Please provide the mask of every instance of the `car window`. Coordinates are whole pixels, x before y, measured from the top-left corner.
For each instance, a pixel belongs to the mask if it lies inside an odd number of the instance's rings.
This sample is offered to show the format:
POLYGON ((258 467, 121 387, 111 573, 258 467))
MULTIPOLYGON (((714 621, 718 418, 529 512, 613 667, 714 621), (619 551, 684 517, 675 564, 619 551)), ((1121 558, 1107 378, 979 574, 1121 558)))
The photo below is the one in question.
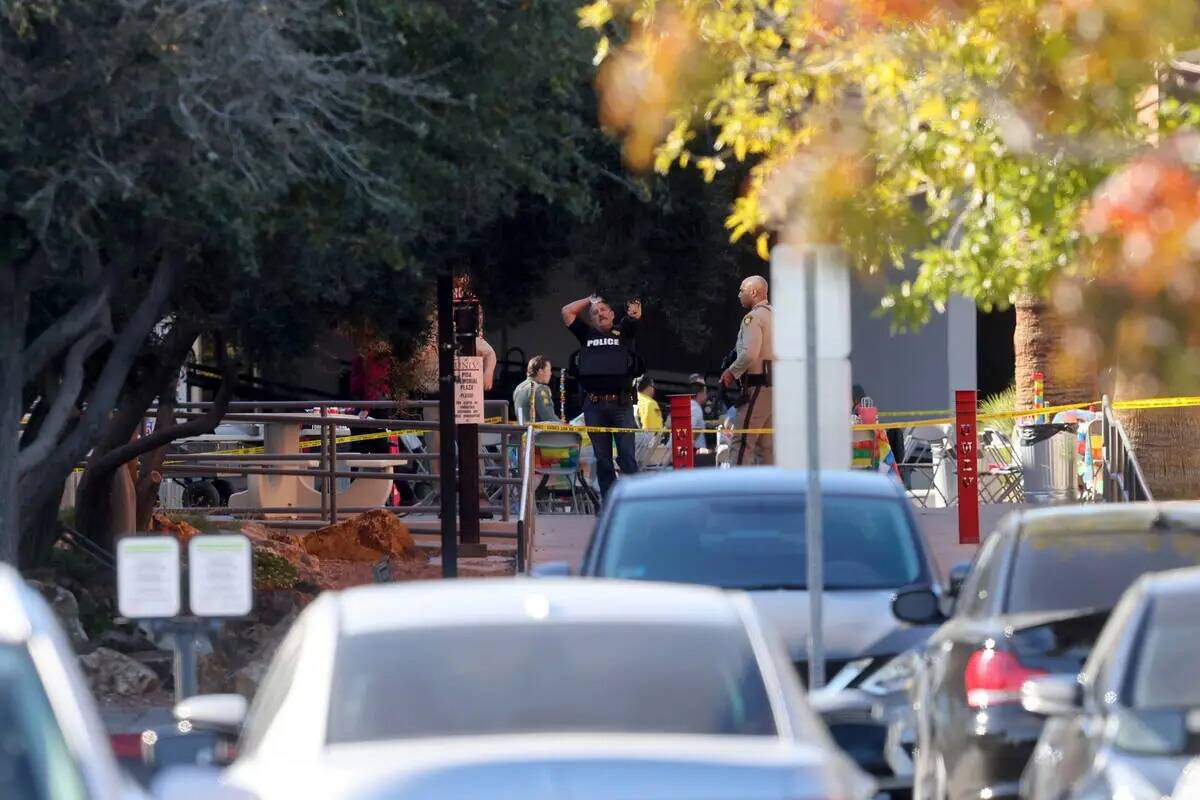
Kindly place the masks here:
MULTIPOLYGON (((693 583, 732 588, 804 588, 807 571, 804 500, 788 495, 764 495, 751 498, 697 497, 626 500, 614 507, 600 555, 600 573, 608 577, 693 583)), ((822 499, 825 582, 828 589, 893 589, 928 578, 903 501, 871 497, 827 496, 822 499)))
POLYGON ((986 614, 989 602, 1001 581, 1000 573, 1004 559, 1004 550, 1002 546, 1003 534, 996 533, 988 537, 978 551, 960 591, 955 607, 955 614, 967 617, 977 617, 986 614))
POLYGON ((1155 598, 1150 605, 1130 678, 1131 696, 1126 702, 1136 709, 1200 709, 1200 686, 1191 667, 1200 663, 1200 619, 1196 612, 1200 599, 1196 594, 1155 598))
POLYGON ((1006 593, 1006 611, 1010 613, 1113 607, 1123 592, 1143 573, 1200 564, 1200 534, 1149 531, 1135 533, 1099 532, 1027 534, 1018 543, 1009 589, 1006 593))
POLYGON ((346 637, 339 643, 327 729, 329 743, 401 739, 419 737, 531 732, 610 732, 770 736, 778 733, 758 663, 746 632, 739 624, 713 625, 547 622, 535 625, 466 626, 366 633, 346 637))
POLYGON ((304 636, 303 623, 297 623, 286 635, 280 645, 262 682, 247 716, 247 722, 239 747, 240 752, 247 755, 253 753, 258 747, 283 703, 291 687, 304 636))
POLYGON ((1126 640, 1134 635, 1141 626, 1144 618, 1143 595, 1139 592, 1131 591, 1124 594, 1113 611, 1092 648, 1091 653, 1080 675, 1080 681, 1090 694, 1092 700, 1098 704, 1107 704, 1111 700, 1104 695, 1114 690, 1113 683, 1120 680, 1120 676, 1112 673, 1122 652, 1128 649, 1126 640))
POLYGON ((25 648, 12 645, 0 645, 0 796, 34 800, 85 800, 87 795, 81 774, 69 750, 33 664, 25 648))

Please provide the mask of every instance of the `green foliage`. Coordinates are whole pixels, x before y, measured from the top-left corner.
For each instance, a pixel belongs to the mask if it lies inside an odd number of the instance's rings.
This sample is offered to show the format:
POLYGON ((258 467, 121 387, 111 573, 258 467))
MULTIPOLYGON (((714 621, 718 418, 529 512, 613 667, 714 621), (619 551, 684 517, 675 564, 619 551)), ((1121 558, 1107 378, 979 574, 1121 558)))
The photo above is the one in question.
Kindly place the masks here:
POLYGON ((289 590, 296 586, 298 578, 298 572, 295 566, 281 556, 271 552, 262 550, 255 550, 253 558, 254 582, 256 586, 263 586, 279 590, 289 590))
MULTIPOLYGON (((985 398, 980 402, 978 412, 982 416, 997 414, 1005 414, 1017 411, 1017 390, 1015 384, 1003 391, 985 398)), ((1014 432, 1016 424, 1016 418, 1011 417, 997 420, 985 420, 980 424, 985 428, 989 428, 1000 432, 1011 438, 1014 432)))

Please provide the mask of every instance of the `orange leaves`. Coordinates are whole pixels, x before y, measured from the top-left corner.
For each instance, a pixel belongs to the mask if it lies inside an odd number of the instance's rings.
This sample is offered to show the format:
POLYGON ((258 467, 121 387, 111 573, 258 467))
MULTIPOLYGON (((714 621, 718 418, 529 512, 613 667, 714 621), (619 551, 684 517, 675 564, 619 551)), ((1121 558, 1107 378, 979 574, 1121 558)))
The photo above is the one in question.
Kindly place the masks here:
POLYGON ((1087 279, 1071 278, 1059 282, 1054 294, 1056 305, 1069 321, 1071 337, 1098 353, 1102 363, 1116 364, 1125 378, 1152 392, 1192 391, 1200 377, 1200 319, 1194 311, 1200 298, 1200 178, 1194 170, 1200 162, 1200 136, 1193 134, 1174 138, 1157 151, 1136 158, 1101 185, 1083 213, 1081 227, 1090 240, 1083 253, 1092 273, 1087 279))
POLYGON ((696 54, 695 33, 679 14, 663 9, 650 20, 638 23, 628 43, 604 60, 597 77, 597 85, 600 95, 600 125, 624 138, 623 155, 628 166, 637 171, 649 170, 654 160, 654 150, 670 130, 672 105, 677 103, 691 67, 690 61, 696 54))

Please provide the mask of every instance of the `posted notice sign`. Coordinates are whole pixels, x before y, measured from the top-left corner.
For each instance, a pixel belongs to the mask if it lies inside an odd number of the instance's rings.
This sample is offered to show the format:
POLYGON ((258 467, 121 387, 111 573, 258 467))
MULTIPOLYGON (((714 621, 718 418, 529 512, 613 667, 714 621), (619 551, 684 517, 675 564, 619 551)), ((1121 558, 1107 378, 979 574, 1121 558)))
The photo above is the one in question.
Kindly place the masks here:
POLYGON ((192 615, 204 617, 240 617, 249 614, 253 606, 253 574, 251 541, 243 534, 220 535, 204 534, 192 537, 188 543, 189 603, 192 615))
POLYGON ((455 419, 458 424, 480 424, 484 423, 483 356, 460 356, 455 359, 455 419))
POLYGON ((180 584, 180 548, 178 540, 170 536, 129 536, 118 541, 116 550, 118 611, 121 616, 131 619, 168 618, 177 616, 180 612, 181 595, 180 584))

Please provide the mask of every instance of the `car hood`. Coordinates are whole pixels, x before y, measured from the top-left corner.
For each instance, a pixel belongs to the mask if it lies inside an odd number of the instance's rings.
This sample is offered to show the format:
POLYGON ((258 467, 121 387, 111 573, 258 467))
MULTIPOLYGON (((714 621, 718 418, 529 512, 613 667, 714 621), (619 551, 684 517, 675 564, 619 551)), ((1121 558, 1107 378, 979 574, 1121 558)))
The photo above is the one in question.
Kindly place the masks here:
MULTIPOLYGON (((780 800, 787 798, 828 796, 839 793, 827 754, 817 746, 791 743, 768 737, 674 736, 562 734, 465 737, 331 746, 299 772, 293 762, 285 773, 265 763, 254 766, 255 777, 242 770, 238 782, 264 799, 314 795, 335 800, 402 800, 436 797, 440 800, 472 800, 483 797, 529 800, 587 800, 631 796, 645 800, 780 800)), ((841 793, 855 800, 866 800, 873 789, 860 775, 853 791, 841 793)))
MULTIPOLYGON (((826 659, 845 659, 869 656, 897 654, 918 645, 931 635, 936 626, 912 626, 899 620, 893 615, 891 607, 895 592, 891 590, 848 591, 836 590, 823 593, 823 642, 826 659)), ((781 634, 794 661, 807 659, 810 611, 809 593, 805 591, 772 590, 747 592, 762 617, 781 634)))

